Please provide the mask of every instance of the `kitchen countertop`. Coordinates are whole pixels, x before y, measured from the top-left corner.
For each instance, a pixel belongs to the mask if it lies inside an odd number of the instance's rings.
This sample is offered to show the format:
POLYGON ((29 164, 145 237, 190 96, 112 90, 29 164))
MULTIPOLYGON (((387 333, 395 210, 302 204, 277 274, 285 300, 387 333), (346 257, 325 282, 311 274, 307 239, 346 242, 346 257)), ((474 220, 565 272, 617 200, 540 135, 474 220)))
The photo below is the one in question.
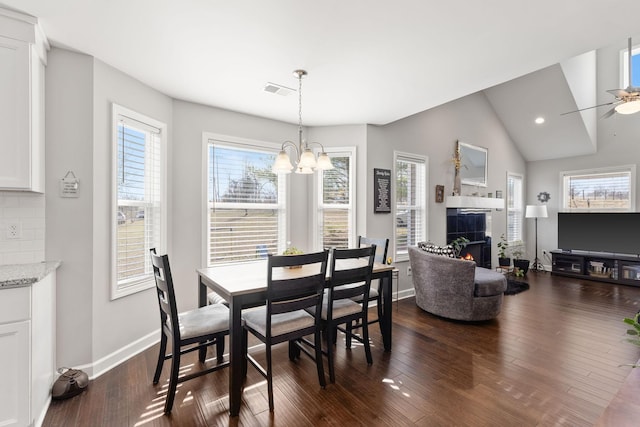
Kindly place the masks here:
POLYGON ((61 261, 52 261, 48 262, 22 264, 0 265, 0 289, 12 288, 25 286, 29 286, 34 283, 41 280, 49 274, 57 269, 61 265, 61 261))

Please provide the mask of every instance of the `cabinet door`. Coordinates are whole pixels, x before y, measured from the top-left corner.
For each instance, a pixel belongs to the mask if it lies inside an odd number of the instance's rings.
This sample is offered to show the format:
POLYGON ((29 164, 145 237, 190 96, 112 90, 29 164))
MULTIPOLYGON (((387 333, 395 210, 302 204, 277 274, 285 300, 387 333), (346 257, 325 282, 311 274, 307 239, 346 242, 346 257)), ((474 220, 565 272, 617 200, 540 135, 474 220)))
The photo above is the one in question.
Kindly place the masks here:
POLYGON ((17 189, 28 189, 31 185, 31 159, 30 90, 30 47, 28 43, 6 38, 0 36, 0 188, 17 189))
POLYGON ((26 320, 21 322, 0 324, 0 365, 3 370, 2 381, 0 381, 0 426, 26 426, 31 424, 30 415, 30 342, 29 334, 30 328, 30 321, 26 320))

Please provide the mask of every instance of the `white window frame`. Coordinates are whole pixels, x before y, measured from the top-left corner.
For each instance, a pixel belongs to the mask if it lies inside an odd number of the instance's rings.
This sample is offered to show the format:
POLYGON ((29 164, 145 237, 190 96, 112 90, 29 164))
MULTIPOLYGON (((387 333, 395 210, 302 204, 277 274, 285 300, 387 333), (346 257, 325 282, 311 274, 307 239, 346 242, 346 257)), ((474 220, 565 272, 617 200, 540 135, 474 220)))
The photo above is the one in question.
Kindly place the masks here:
POLYGON ((160 183, 161 187, 160 194, 161 213, 160 217, 159 236, 160 246, 155 248, 161 253, 166 252, 167 226, 167 124, 117 104, 112 103, 112 176, 111 185, 112 189, 111 228, 111 300, 121 298, 154 287, 155 282, 149 256, 145 257, 145 270, 149 271, 143 278, 131 279, 119 282, 117 278, 117 237, 118 217, 117 213, 118 199, 118 164, 118 124, 123 119, 134 127, 146 130, 150 130, 157 134, 160 139, 160 183))
POLYGON ((507 197, 506 201, 507 223, 507 239, 510 244, 519 241, 523 241, 523 226, 525 205, 524 202, 524 178, 522 174, 507 172, 507 184, 506 189, 507 197), (519 215, 520 219, 520 226, 518 232, 519 235, 515 236, 510 235, 509 231, 511 227, 509 223, 511 217, 510 212, 513 212, 519 215), (520 180, 520 195, 519 200, 513 200, 514 207, 509 207, 512 205, 511 201, 514 197, 514 194, 511 194, 510 189, 509 180, 513 180, 520 180))
POLYGON ((348 247, 355 247, 356 243, 356 193, 357 165, 356 146, 349 147, 325 147, 325 152, 331 157, 350 157, 349 184, 349 203, 345 205, 324 205, 323 200, 323 171, 317 171, 314 175, 314 189, 313 222, 316 226, 312 235, 312 243, 314 250, 320 250, 324 249, 321 222, 321 211, 325 208, 342 208, 346 207, 349 211, 349 218, 348 247))
MULTIPOLYGON (((630 84, 630 77, 628 71, 628 48, 626 47, 620 51, 620 84, 620 88, 626 88, 633 85, 630 84)), ((633 57, 640 55, 640 46, 633 44, 631 52, 633 57)), ((640 70, 633 69, 636 74, 640 70)))
POLYGON ((589 169, 565 171, 561 171, 559 175, 559 188, 560 200, 559 211, 564 212, 636 212, 636 165, 631 164, 629 165, 624 165, 589 169), (615 173, 618 172, 628 172, 630 175, 630 204, 629 209, 592 209, 566 208, 566 204, 568 192, 565 183, 565 178, 574 175, 583 175, 609 173, 615 173))
MULTIPOLYGON (((201 265, 205 267, 209 266, 210 254, 209 231, 209 215, 208 188, 208 152, 210 144, 215 143, 233 148, 248 149, 272 150, 277 154, 281 148, 281 144, 270 142, 250 139, 208 132, 203 132, 202 141, 202 177, 201 181, 202 185, 201 192, 202 210, 201 234, 202 238, 201 245, 201 265)), ((279 191, 284 191, 285 195, 279 202, 279 205, 263 205, 264 209, 270 207, 280 210, 281 219, 283 220, 283 227, 278 230, 278 253, 282 253, 286 249, 288 237, 290 233, 290 193, 289 174, 285 175, 278 175, 279 181, 278 185, 284 187, 279 191)), ((239 262, 231 262, 226 264, 236 264, 248 261, 241 261, 239 262)))
POLYGON ((424 165, 424 181, 422 194, 419 194, 419 202, 416 206, 416 210, 421 207, 421 213, 423 218, 422 225, 419 231, 420 236, 417 236, 417 241, 426 241, 429 239, 428 234, 428 198, 429 178, 429 158, 426 156, 398 151, 394 150, 393 163, 393 216, 392 220, 393 234, 393 252, 395 255, 395 261, 397 262, 409 260, 408 250, 399 251, 397 247, 397 224, 396 222, 398 207, 396 195, 397 195, 397 164, 398 160, 402 160, 410 162, 420 163, 424 165))

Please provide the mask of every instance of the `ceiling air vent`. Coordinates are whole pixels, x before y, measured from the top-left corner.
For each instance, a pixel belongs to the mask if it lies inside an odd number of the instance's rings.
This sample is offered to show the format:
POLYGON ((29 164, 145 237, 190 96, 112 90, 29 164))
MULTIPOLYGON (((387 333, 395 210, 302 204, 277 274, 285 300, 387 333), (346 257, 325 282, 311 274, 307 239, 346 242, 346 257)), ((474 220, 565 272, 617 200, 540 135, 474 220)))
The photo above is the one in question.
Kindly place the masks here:
POLYGON ((287 96, 292 93, 296 92, 295 89, 290 88, 270 82, 267 82, 264 87, 264 91, 267 92, 277 94, 283 96, 287 96))

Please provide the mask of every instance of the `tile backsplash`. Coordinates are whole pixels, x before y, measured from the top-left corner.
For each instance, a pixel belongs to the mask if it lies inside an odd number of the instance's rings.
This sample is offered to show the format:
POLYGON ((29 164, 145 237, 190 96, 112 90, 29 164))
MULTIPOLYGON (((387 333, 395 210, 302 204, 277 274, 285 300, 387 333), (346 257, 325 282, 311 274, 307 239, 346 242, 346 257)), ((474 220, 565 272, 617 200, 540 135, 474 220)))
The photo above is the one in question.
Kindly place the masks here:
POLYGON ((6 192, 0 191, 0 265, 29 263, 34 262, 41 262, 45 260, 45 196, 42 194, 22 192, 6 192))

